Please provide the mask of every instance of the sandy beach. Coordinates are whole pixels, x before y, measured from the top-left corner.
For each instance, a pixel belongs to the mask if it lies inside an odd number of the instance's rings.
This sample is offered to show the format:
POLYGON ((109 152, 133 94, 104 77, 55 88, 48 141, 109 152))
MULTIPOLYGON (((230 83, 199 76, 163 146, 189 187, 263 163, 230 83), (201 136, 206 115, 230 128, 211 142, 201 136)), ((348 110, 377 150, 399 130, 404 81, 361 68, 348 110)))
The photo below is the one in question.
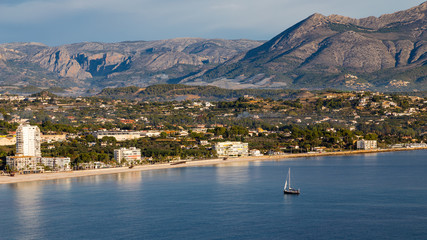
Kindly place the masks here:
POLYGON ((13 177, 7 176, 0 176, 0 184, 6 184, 22 182, 39 181, 59 179, 80 177, 97 175, 108 174, 112 174, 128 172, 145 171, 152 170, 200 166, 213 165, 227 163, 232 163, 256 161, 283 160, 296 158, 315 157, 325 156, 348 155, 373 153, 386 152, 401 151, 418 150, 427 149, 427 148, 403 148, 401 149, 389 149, 367 150, 344 151, 340 152, 312 153, 288 154, 284 155, 264 156, 256 156, 228 158, 227 160, 219 159, 200 160, 194 161, 188 161, 182 164, 172 165, 170 163, 136 166, 130 169, 128 167, 100 169, 76 171, 64 172, 43 173, 39 174, 30 174, 22 175, 18 174, 13 177))

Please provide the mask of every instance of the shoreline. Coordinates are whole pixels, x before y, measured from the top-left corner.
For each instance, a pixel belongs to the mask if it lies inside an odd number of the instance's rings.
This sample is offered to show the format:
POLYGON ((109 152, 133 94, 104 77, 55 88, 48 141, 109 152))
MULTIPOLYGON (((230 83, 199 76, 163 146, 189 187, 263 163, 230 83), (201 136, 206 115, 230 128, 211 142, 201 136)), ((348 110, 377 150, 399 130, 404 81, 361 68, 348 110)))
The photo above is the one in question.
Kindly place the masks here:
POLYGON ((6 176, 0 176, 0 184, 10 184, 24 182, 41 181, 71 178, 109 174, 113 174, 129 172, 134 172, 154 170, 165 169, 189 167, 193 167, 215 165, 225 163, 231 163, 246 162, 259 161, 280 160, 309 157, 339 156, 342 155, 351 155, 375 153, 389 152, 404 151, 423 150, 427 149, 426 147, 421 148, 406 148, 386 149, 364 150, 359 150, 336 152, 314 153, 302 153, 267 156, 256 156, 234 157, 229 157, 226 161, 221 158, 204 160, 187 161, 186 163, 174 165, 167 163, 148 165, 141 165, 130 168, 126 167, 99 169, 87 170, 63 172, 46 173, 22 175, 15 175, 14 177, 6 176))

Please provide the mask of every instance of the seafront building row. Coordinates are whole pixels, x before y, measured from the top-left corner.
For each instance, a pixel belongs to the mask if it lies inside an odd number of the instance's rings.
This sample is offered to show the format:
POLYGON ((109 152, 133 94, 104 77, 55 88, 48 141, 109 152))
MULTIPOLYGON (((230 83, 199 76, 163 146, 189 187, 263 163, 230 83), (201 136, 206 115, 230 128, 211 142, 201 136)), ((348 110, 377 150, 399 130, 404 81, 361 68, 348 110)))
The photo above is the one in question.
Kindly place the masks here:
POLYGON ((71 159, 67 157, 42 157, 41 152, 41 135, 39 127, 29 125, 28 122, 20 125, 17 129, 16 134, 16 156, 6 156, 6 164, 11 170, 18 171, 42 172, 45 170, 68 171, 71 170, 71 159))
MULTIPOLYGON (((40 129, 36 126, 32 126, 26 123, 19 126, 16 133, 17 139, 16 146, 17 152, 16 156, 8 156, 6 159, 6 163, 11 170, 19 171, 41 172, 45 170, 66 171, 71 171, 71 159, 67 157, 42 157, 41 154, 40 137, 41 139, 40 129)), ((249 154, 248 143, 226 141, 228 142, 217 142, 213 147, 219 157, 230 156, 248 156, 249 154)), ((133 147, 129 148, 114 149, 114 159, 119 164, 127 164, 132 165, 139 162, 141 159, 141 149, 133 147)), ((98 136, 105 136, 112 133, 110 132, 106 132, 105 133, 98 136)), ((131 134, 123 134, 129 136, 137 136, 130 133, 131 134)))
MULTIPOLYGON (((71 159, 66 157, 42 157, 41 152, 41 136, 40 129, 36 126, 31 126, 26 123, 19 126, 16 133, 16 156, 10 156, 6 158, 6 163, 10 169, 21 171, 30 171, 39 172, 44 170, 65 171, 71 170, 71 159)), ((263 155, 259 150, 253 149, 249 150, 248 143, 236 141, 215 142, 212 147, 218 157, 259 156, 263 155)), ((114 159, 117 164, 122 165, 130 165, 139 164, 142 159, 141 149, 134 147, 128 148, 120 148, 114 150, 114 159)), ((141 132, 123 131, 98 131, 93 134, 99 139, 106 137, 114 137, 118 141, 122 141, 141 137, 141 132)), ((357 149, 369 150, 377 148, 377 140, 361 140, 356 141, 357 149)), ((209 145, 208 141, 205 140, 199 144, 204 146, 209 145)), ((317 152, 323 151, 323 149, 312 148, 317 152)), ((268 155, 275 155, 277 152, 271 151, 268 155)), ((277 154, 284 154, 278 151, 277 154)), ((104 164, 100 161, 100 166, 104 164)), ((59 141, 63 138, 57 138, 59 141)), ((54 136, 52 139, 55 140, 54 136)))
POLYGON ((71 171, 71 159, 67 157, 46 157, 24 156, 7 156, 6 159, 6 163, 9 167, 9 168, 13 169, 17 171, 23 171, 42 172, 46 170, 65 171, 71 171))
MULTIPOLYGON (((29 125, 27 122, 19 126, 16 133, 16 156, 6 156, 6 164, 11 170, 16 171, 43 172, 44 170, 67 171, 71 171, 71 159, 67 157, 41 157, 41 135, 39 127, 29 125)), ((141 150, 134 147, 128 148, 130 149, 124 148, 116 149, 114 152, 116 162, 120 164, 124 161, 129 164, 133 164, 136 162, 141 160, 141 150)), ((119 136, 137 136, 131 133, 125 132, 119 136)), ((104 136, 112 132, 105 132, 104 136)))

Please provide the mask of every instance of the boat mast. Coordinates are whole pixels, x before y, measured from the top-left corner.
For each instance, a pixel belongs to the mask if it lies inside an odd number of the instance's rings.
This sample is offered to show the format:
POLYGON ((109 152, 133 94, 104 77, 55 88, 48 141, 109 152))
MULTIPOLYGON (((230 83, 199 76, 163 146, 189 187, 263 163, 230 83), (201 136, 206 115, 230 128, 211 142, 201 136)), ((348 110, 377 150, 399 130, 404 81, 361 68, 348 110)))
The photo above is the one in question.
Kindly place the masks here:
POLYGON ((288 179, 286 177, 284 189, 285 191, 287 189, 288 179))
POLYGON ((290 178, 291 180, 290 171, 290 167, 288 171, 289 181, 289 189, 291 189, 291 181, 290 178))

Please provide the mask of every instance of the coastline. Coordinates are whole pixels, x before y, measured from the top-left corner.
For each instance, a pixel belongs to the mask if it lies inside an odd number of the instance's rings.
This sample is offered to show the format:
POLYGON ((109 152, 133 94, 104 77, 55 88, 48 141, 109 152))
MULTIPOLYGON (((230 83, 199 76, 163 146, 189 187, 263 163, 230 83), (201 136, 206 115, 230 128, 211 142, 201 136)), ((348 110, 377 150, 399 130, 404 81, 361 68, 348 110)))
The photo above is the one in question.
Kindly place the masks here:
POLYGON ((23 182, 42 181, 60 179, 109 174, 155 170, 176 168, 191 167, 214 165, 225 163, 233 163, 244 162, 261 161, 293 159, 294 158, 317 157, 329 156, 350 155, 387 152, 420 150, 425 150, 426 148, 397 148, 395 149, 386 149, 364 150, 358 150, 337 152, 315 153, 302 153, 281 155, 265 156, 229 157, 226 161, 221 158, 205 160, 188 161, 183 164, 172 165, 168 163, 136 166, 130 169, 127 167, 99 169, 64 172, 45 173, 22 175, 15 175, 14 177, 6 176, 0 176, 0 184, 7 184, 23 182))

